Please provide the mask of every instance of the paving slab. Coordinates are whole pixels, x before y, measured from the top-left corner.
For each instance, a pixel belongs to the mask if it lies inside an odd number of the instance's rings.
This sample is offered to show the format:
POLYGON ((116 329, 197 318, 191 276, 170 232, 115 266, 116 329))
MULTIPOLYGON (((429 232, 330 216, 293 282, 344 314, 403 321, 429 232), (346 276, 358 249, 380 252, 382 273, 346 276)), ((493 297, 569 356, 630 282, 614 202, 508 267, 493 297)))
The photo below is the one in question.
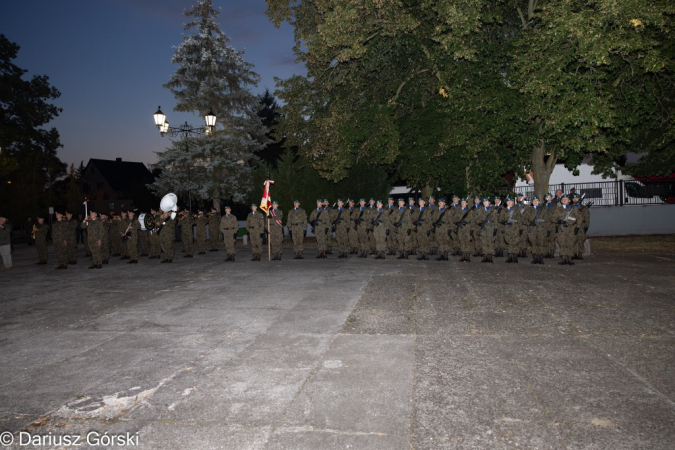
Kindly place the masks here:
POLYGON ((675 434, 675 257, 666 255, 592 255, 572 266, 559 266, 547 259, 545 265, 507 264, 499 258, 492 264, 406 260, 340 259, 315 260, 316 250, 308 247, 305 260, 295 260, 287 247, 282 261, 251 262, 249 250, 239 247, 235 264, 223 262, 223 251, 184 260, 179 249, 172 265, 143 259, 136 267, 115 259, 101 270, 89 270, 81 248, 79 264, 64 271, 35 265, 35 248, 16 247, 14 270, 0 272, 0 432, 62 435, 96 433, 137 435, 140 449, 317 449, 348 448, 373 449, 540 448, 544 449, 631 448, 671 449, 675 434))

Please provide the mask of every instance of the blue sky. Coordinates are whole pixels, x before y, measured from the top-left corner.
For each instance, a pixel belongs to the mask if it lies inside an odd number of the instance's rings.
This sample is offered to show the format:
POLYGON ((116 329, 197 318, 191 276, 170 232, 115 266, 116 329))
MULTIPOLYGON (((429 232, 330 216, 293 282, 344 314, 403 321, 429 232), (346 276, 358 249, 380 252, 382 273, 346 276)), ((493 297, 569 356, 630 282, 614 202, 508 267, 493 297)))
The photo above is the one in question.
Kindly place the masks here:
MULTIPOLYGON (((96 0, 2 0, 2 13, 0 17, 0 32, 21 47, 15 64, 28 71, 27 76, 46 75, 62 95, 55 103, 64 110, 62 114, 48 125, 58 127, 64 147, 59 150, 60 160, 77 165, 82 159, 86 165, 89 158, 113 159, 119 156, 125 160, 152 163, 156 160, 154 152, 161 151, 170 144, 168 138, 160 136, 153 123, 152 115, 160 104, 172 126, 188 121, 192 125, 203 125, 203 119, 189 114, 180 114, 172 111, 175 101, 169 91, 161 86, 177 68, 169 62, 174 52, 172 47, 182 42, 183 25, 188 19, 182 15, 196 0, 114 0, 105 2, 96 0)), ((274 77, 284 78, 305 73, 304 67, 294 62, 292 28, 286 24, 277 30, 264 15, 266 5, 264 0, 214 0, 214 6, 222 8, 218 22, 237 50, 245 49, 245 59, 255 65, 255 71, 263 77, 256 91, 275 90, 274 77)))

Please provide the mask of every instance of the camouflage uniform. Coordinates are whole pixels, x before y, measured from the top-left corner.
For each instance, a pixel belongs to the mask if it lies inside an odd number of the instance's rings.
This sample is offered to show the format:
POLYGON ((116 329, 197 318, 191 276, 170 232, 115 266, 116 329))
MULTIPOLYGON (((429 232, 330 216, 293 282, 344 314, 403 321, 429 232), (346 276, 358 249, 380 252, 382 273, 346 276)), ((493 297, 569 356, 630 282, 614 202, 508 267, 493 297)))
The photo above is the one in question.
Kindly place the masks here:
POLYGON ((470 258, 473 247, 473 237, 471 231, 470 221, 471 211, 467 205, 458 207, 453 218, 456 228, 457 242, 458 240, 460 252, 462 256, 459 261, 462 262, 470 262, 470 258))
MULTIPOLYGON (((428 210, 428 217, 431 221, 432 225, 435 223, 438 215, 438 207, 431 201, 436 199, 430 195, 429 202, 426 207, 428 210)), ((434 230, 432 226, 432 230, 428 237, 429 253, 431 255, 436 255, 438 251, 438 244, 434 230)))
POLYGON ((576 248, 578 229, 577 224, 583 221, 581 214, 578 209, 568 204, 567 206, 560 205, 552 216, 552 219, 557 226, 558 230, 556 238, 560 248, 560 254, 562 261, 558 264, 565 264, 574 265, 571 259, 574 255, 576 248))
POLYGON ((122 259, 130 259, 129 249, 125 242, 123 238, 129 228, 129 225, 131 225, 131 220, 127 217, 121 219, 118 223, 118 233, 116 239, 120 246, 120 252, 122 255, 122 259))
POLYGON ((359 257, 363 258, 367 257, 369 248, 368 245, 368 230, 367 226, 369 219, 369 208, 363 204, 356 208, 354 221, 355 225, 355 229, 358 236, 359 246, 359 257))
POLYGON ((206 228, 209 222, 209 218, 201 212, 195 220, 196 226, 196 240, 199 253, 197 254, 205 254, 206 250, 207 238, 207 232, 206 228))
POLYGON ((194 252, 193 239, 193 227, 194 221, 192 215, 189 213, 179 219, 179 223, 181 227, 181 237, 183 248, 185 253, 184 257, 188 257, 189 258, 193 257, 194 252))
POLYGON ((159 231, 160 246, 163 253, 163 258, 161 262, 172 262, 175 250, 175 231, 176 221, 169 216, 165 220, 160 218, 160 225, 161 229, 159 231))
POLYGON ((417 246, 421 254, 417 259, 420 260, 427 260, 429 252, 429 236, 430 236, 433 223, 433 217, 431 217, 431 210, 425 206, 420 206, 412 217, 413 226, 416 231, 417 246))
POLYGON ((260 257, 262 253, 262 240, 266 225, 265 222, 265 216, 258 211, 252 212, 247 215, 246 228, 249 234, 250 243, 254 261, 260 261, 260 257))
POLYGON ((556 211, 557 205, 552 202, 548 202, 543 207, 542 215, 546 222, 544 223, 546 230, 546 239, 544 247, 544 257, 549 258, 553 258, 556 250, 556 227, 553 221, 553 216, 556 211))
POLYGON ((60 220, 53 221, 52 234, 52 240, 58 262, 57 269, 63 269, 67 268, 68 258, 68 245, 67 238, 69 227, 69 225, 64 217, 60 220))
POLYGON ((352 224, 349 211, 344 205, 335 210, 334 217, 332 221, 334 230, 335 230, 337 243, 339 252, 339 258, 347 258, 349 250, 349 235, 352 224))
POLYGON ((35 227, 36 227, 35 236, 35 246, 38 253, 39 260, 37 264, 46 264, 48 259, 47 235, 50 229, 49 225, 45 223, 40 224, 36 222, 35 227))
POLYGON ((223 240, 226 252, 226 257, 225 261, 235 261, 236 237, 239 227, 238 218, 231 213, 227 213, 221 217, 219 229, 223 236, 223 240))
POLYGON ((409 241, 409 234, 411 233, 410 210, 399 202, 399 206, 390 215, 390 229, 392 230, 389 237, 395 240, 396 250, 401 253, 397 257, 397 259, 407 259, 409 253, 409 249, 408 245, 409 241))
POLYGON ((481 241, 481 248, 484 255, 482 262, 493 263, 492 257, 495 255, 495 239, 497 231, 498 219, 495 207, 492 205, 484 206, 474 212, 474 218, 476 222, 477 230, 477 236, 474 238, 481 241))
POLYGON ((66 234, 67 248, 68 252, 67 254, 68 264, 77 264, 78 255, 77 252, 77 231, 79 227, 79 221, 71 215, 71 218, 66 221, 66 234))
POLYGON ((379 207, 372 212, 371 223, 373 227, 373 235, 375 242, 377 255, 374 259, 385 259, 385 253, 387 249, 387 244, 386 240, 388 231, 389 215, 389 210, 382 208, 382 202, 378 201, 380 203, 379 207))
POLYGON ((284 235, 283 224, 283 211, 279 209, 270 209, 270 242, 272 257, 273 260, 281 260, 282 248, 282 244, 284 235))
POLYGON ((499 223, 503 226, 503 230, 508 256, 507 263, 517 263, 518 254, 521 248, 521 242, 523 231, 520 221, 521 219, 519 211, 515 206, 507 206, 500 211, 499 223))
MULTIPOLYGON (((120 256, 121 252, 120 248, 121 246, 121 241, 119 233, 119 226, 120 220, 119 216, 114 216, 108 230, 109 243, 111 251, 111 256, 120 256)), ((83 229, 83 234, 85 234, 89 231, 83 229)), ((85 237, 84 239, 88 246, 88 239, 85 237)), ((90 253, 88 248, 87 246, 87 252, 90 253)))
POLYGON ((103 220, 102 218, 103 230, 102 240, 101 247, 101 257, 104 264, 108 264, 108 261, 110 257, 110 241, 109 236, 111 225, 111 221, 107 219, 103 220))
MULTIPOLYGON (((304 243, 304 239, 306 234, 307 224, 307 215, 303 208, 295 207, 289 211, 286 224, 292 239, 294 247, 294 259, 303 259, 304 243)), ((300 202, 293 202, 296 203, 300 202)))
POLYGON ((545 207, 539 204, 531 207, 531 213, 529 214, 530 224, 528 231, 528 240, 529 240, 533 255, 533 259, 532 263, 537 264, 543 264, 543 256, 546 251, 547 243, 547 234, 549 230, 548 224, 550 220, 546 218, 546 212, 545 207))
MULTIPOLYGON (((476 220, 477 214, 479 214, 482 209, 482 203, 474 203, 471 209, 471 212, 467 220, 470 222, 470 232, 473 239, 474 252, 472 256, 481 256, 483 253, 481 240, 479 236, 479 232, 480 228, 476 220)), ((476 198, 481 199, 477 196, 474 200, 474 202, 476 198)))
MULTIPOLYGON (((410 254, 415 254, 418 247, 417 232, 411 224, 411 231, 408 237, 408 246, 410 254)), ((409 211, 409 217, 412 225, 412 219, 416 216, 418 212, 418 208, 414 203, 414 198, 409 197, 409 204, 407 207, 409 211), (411 205, 410 200, 413 200, 411 205)))
POLYGON ((127 250, 126 251, 130 259, 129 263, 137 263, 139 254, 138 244, 140 227, 140 223, 135 216, 133 218, 129 218, 130 221, 129 228, 130 235, 127 240, 126 243, 127 250))
POLYGON ((526 204, 521 202, 515 206, 518 210, 520 228, 522 232, 521 235, 519 245, 519 255, 517 256, 526 257, 527 255, 527 250, 528 236, 527 238, 528 227, 531 221, 527 215, 532 211, 526 204))
MULTIPOLYGON (((451 249, 451 234, 450 232, 452 223, 451 220, 451 211, 445 206, 442 207, 439 205, 438 211, 435 217, 433 232, 439 255, 435 260, 449 260, 449 253, 451 249)), ((445 203, 442 198, 440 202, 445 203)))
POLYGON ((358 253, 359 246, 358 233, 355 223, 359 210, 353 206, 350 206, 348 211, 350 220, 349 241, 350 253, 354 254, 358 253))
POLYGON ((149 255, 150 259, 156 259, 160 258, 161 252, 161 247, 160 238, 158 233, 158 229, 161 225, 162 221, 159 214, 154 216, 155 223, 153 228, 150 232, 149 238, 149 242, 150 246, 149 255))
POLYGON ((89 246, 92 256, 92 265, 88 268, 101 268, 103 260, 101 249, 102 242, 104 237, 105 230, 102 221, 98 218, 95 219, 89 218, 90 219, 82 223, 81 227, 88 230, 87 234, 89 242, 89 246))
POLYGON ((398 209, 393 203, 393 198, 389 198, 388 200, 389 204, 385 208, 387 212, 387 225, 389 232, 386 237, 387 255, 396 255, 397 241, 395 232, 392 228, 392 214, 398 209))
MULTIPOLYGON (((494 256, 503 257, 503 253, 506 246, 503 231, 503 227, 497 225, 496 229, 495 240, 495 252, 494 256)), ((497 201, 497 197, 495 197, 495 205, 494 203, 496 217, 498 218, 504 205, 501 201, 497 201)))
POLYGON ((220 241, 219 232, 219 228, 221 220, 220 214, 213 209, 209 217, 209 238, 211 246, 210 251, 218 251, 220 241))
POLYGON ((148 256, 149 252, 149 231, 138 228, 138 244, 139 248, 140 256, 148 256))
POLYGON ((326 258, 327 248, 326 235, 327 231, 325 231, 331 227, 331 220, 329 216, 329 212, 322 207, 316 207, 310 215, 309 220, 312 225, 312 230, 315 235, 317 241, 318 253, 317 258, 326 258))

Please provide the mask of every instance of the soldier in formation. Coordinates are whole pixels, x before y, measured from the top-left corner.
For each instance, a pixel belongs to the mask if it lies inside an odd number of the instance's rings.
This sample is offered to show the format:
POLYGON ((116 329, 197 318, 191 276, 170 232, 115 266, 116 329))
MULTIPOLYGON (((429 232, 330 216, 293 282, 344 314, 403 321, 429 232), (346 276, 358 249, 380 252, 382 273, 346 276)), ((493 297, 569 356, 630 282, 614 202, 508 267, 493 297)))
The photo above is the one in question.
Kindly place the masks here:
POLYGON ((300 207, 300 203, 297 199, 293 201, 293 208, 288 213, 286 225, 293 243, 294 251, 294 259, 304 259, 303 255, 304 249, 304 239, 306 235, 307 223, 307 213, 300 207))
POLYGON ((235 249, 236 237, 239 227, 237 218, 231 213, 231 206, 225 206, 225 215, 222 216, 220 220, 220 225, 219 229, 223 236, 224 244, 226 252, 226 262, 235 262, 235 249))
POLYGON ((262 243, 266 225, 264 215, 257 211, 257 205, 253 202, 251 205, 251 212, 247 215, 246 227, 249 237, 252 255, 253 253, 252 261, 260 261, 262 253, 262 243))

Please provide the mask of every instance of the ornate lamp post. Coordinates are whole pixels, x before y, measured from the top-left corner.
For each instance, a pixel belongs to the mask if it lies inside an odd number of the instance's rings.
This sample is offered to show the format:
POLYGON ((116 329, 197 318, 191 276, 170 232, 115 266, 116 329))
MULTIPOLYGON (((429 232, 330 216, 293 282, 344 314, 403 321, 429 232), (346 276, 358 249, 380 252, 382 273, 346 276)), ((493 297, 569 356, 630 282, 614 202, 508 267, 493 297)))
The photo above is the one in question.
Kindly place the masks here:
MULTIPOLYGON (((172 127, 166 120, 166 116, 161 110, 161 106, 159 106, 157 111, 154 114, 154 122, 160 132, 161 136, 167 135, 171 137, 181 136, 185 138, 186 150, 188 150, 188 138, 204 135, 210 135, 215 128, 217 118, 211 109, 204 117, 205 121, 205 126, 201 127, 195 127, 191 126, 186 122, 182 125, 178 127, 172 127)), ((191 211, 191 194, 189 190, 189 195, 190 209, 191 211)))

